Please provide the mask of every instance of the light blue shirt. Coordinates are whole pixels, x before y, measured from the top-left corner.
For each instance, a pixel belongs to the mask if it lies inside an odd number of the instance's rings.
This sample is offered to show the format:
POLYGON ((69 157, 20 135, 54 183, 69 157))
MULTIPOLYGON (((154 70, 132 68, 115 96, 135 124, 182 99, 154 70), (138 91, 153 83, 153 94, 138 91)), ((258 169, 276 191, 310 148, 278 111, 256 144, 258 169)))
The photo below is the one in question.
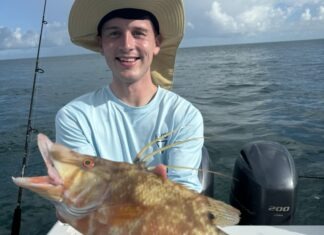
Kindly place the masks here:
MULTIPOLYGON (((139 107, 133 107, 124 103, 115 96, 108 86, 84 95, 72 101, 58 111, 56 118, 56 141, 80 153, 100 157, 114 161, 132 163, 136 155, 146 144, 168 132, 174 131, 171 135, 156 143, 147 150, 144 155, 148 154, 159 148, 176 142, 198 137, 198 139, 176 146, 157 154, 149 160, 148 165, 153 166, 161 163, 167 165, 187 167, 198 169, 201 161, 203 141, 203 119, 201 113, 190 103, 175 93, 159 87, 155 96, 147 105, 139 107)), ((168 178, 174 181, 182 184, 193 190, 200 192, 202 187, 199 181, 197 171, 193 170, 182 170, 168 169, 168 178)))

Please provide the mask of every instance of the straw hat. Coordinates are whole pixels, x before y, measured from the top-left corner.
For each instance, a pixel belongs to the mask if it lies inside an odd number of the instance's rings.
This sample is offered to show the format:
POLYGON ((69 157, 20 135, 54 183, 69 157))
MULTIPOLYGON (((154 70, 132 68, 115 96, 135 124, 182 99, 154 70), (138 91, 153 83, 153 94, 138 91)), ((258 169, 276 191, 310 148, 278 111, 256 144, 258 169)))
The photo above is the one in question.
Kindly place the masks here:
POLYGON ((184 28, 184 13, 182 0, 75 0, 70 12, 68 28, 71 40, 75 44, 93 51, 99 52, 100 49, 97 40, 97 26, 101 19, 108 13, 117 9, 127 8, 142 9, 150 12, 158 19, 162 41, 159 54, 155 56, 151 68, 153 81, 158 85, 168 89, 172 88, 176 51, 183 36, 184 28))

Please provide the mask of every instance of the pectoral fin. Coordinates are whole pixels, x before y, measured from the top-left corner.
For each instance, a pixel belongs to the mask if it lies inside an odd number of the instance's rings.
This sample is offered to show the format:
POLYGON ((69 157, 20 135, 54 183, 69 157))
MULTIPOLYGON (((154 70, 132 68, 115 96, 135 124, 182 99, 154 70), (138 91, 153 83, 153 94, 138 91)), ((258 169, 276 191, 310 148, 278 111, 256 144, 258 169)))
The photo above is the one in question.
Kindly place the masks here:
POLYGON ((225 203, 211 198, 207 198, 209 206, 210 218, 213 224, 220 226, 226 226, 231 225, 238 224, 240 220, 240 211, 233 207, 225 203))

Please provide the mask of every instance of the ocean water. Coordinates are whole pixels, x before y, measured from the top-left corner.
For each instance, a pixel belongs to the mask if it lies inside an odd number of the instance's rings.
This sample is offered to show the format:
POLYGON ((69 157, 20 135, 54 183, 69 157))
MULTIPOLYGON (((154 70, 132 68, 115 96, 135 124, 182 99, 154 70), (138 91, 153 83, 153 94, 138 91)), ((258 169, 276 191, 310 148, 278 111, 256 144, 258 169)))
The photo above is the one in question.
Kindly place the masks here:
MULTIPOLYGON (((249 142, 257 140, 268 140, 278 142, 287 148, 293 157, 299 176, 324 177, 324 40, 255 44, 205 47, 180 49, 177 57, 175 79, 173 90, 189 100, 202 112, 205 124, 206 145, 213 162, 214 170, 230 176, 236 159, 242 147, 249 142)), ((19 175, 22 161, 29 104, 30 100, 35 59, 0 60, 0 161, 0 234, 10 234, 12 217, 16 204, 18 190, 11 181, 11 176, 19 175)), ((46 72, 38 75, 36 95, 32 123, 34 128, 54 139, 54 117, 58 109, 73 98, 107 84, 110 80, 111 73, 100 55, 83 55, 63 57, 41 58, 40 66, 46 72)), ((299 225, 324 225, 324 180, 299 178, 298 191, 297 196, 298 200, 294 224, 299 225)), ((23 190, 21 234, 45 234, 55 222, 55 211, 51 204, 34 194, 23 190)), ((36 135, 32 135, 30 154, 26 175, 41 175, 46 173, 36 145, 36 135)), ((224 177, 215 176, 215 198, 228 201, 231 181, 224 177)))

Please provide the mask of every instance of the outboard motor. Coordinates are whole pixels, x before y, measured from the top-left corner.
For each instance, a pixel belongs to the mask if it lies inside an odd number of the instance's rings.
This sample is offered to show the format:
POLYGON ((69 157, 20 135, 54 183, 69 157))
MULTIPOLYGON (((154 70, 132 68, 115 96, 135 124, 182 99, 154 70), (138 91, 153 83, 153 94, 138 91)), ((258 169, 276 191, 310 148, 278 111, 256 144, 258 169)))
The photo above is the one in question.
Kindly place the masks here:
POLYGON ((296 205, 297 176, 294 162, 292 157, 285 147, 277 143, 273 142, 261 141, 250 143, 243 147, 237 160, 234 167, 232 184, 230 198, 230 204, 241 211, 241 225, 288 225, 292 223, 296 205))

